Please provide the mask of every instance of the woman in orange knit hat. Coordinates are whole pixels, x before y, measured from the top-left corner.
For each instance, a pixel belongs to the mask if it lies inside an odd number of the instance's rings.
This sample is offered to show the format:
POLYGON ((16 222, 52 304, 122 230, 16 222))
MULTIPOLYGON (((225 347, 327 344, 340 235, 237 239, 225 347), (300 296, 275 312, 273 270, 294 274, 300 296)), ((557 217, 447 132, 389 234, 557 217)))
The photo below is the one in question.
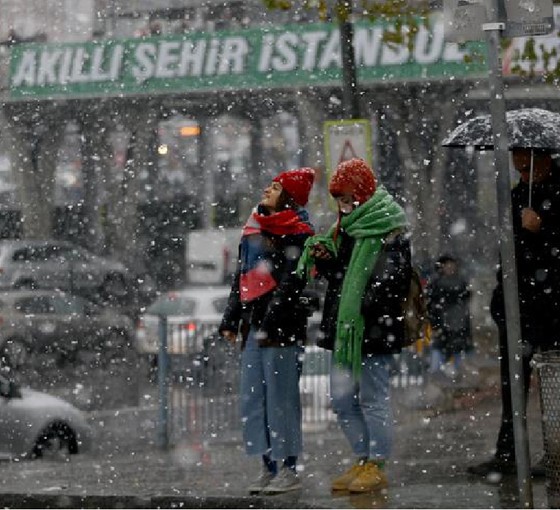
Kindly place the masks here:
POLYGON ((408 293, 411 275, 411 258, 405 213, 383 186, 378 184, 371 168, 362 159, 352 159, 338 164, 329 184, 329 191, 338 204, 338 220, 325 235, 318 235, 308 240, 298 266, 298 275, 324 277, 328 282, 321 325, 322 339, 317 343, 322 347, 333 351, 331 370, 331 401, 339 423, 356 456, 356 462, 347 472, 331 481, 331 490, 355 493, 376 491, 387 486, 384 467, 391 450, 392 437, 392 417, 389 394, 389 372, 392 355, 402 349, 405 337, 402 304, 408 293))

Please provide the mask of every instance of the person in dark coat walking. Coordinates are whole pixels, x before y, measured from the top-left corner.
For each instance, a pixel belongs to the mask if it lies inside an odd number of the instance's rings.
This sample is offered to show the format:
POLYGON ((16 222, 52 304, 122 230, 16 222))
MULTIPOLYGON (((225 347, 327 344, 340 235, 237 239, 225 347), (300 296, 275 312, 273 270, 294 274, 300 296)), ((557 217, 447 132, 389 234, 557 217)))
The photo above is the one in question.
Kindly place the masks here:
POLYGON ((372 170, 362 159, 352 159, 338 164, 329 184, 329 191, 338 204, 339 214, 338 221, 326 234, 309 239, 298 266, 298 274, 309 277, 323 277, 328 281, 320 330, 323 338, 318 341, 319 346, 333 351, 330 379, 331 402, 339 423, 356 457, 356 462, 348 471, 331 481, 332 491, 342 490, 357 493, 376 491, 388 486, 384 467, 391 450, 393 421, 390 400, 390 367, 393 353, 400 352, 405 338, 403 307, 411 282, 411 254, 405 212, 383 186, 378 186, 372 170))
POLYGON ((446 254, 437 259, 435 276, 429 282, 427 286, 427 301, 429 318, 432 329, 432 338, 430 372, 434 373, 442 369, 447 362, 452 362, 454 370, 458 369, 461 361, 472 348, 472 343, 470 317, 470 301, 471 293, 468 283, 460 274, 458 261, 455 257, 446 254))
POLYGON ((301 408, 299 386, 301 367, 300 354, 305 337, 308 312, 299 300, 305 284, 294 273, 305 242, 314 232, 305 208, 314 178, 314 171, 308 167, 280 173, 265 190, 261 201, 252 213, 243 230, 239 250, 239 266, 234 277, 228 303, 219 330, 222 336, 234 343, 241 332, 241 405, 243 438, 247 455, 261 455, 263 462, 261 475, 248 488, 250 493, 275 494, 299 489, 301 484, 296 472, 296 463, 302 447, 301 408))
MULTIPOLYGON (((547 150, 513 148, 513 165, 520 173, 520 180, 511 192, 514 240, 517 269, 521 333, 523 344, 523 380, 526 403, 531 375, 531 360, 535 352, 560 348, 560 238, 560 176, 557 168, 553 168, 552 153, 547 150), (533 159, 533 176, 531 180, 531 159, 533 159)), ((500 268, 497 274, 497 285, 492 296, 490 309, 493 319, 498 327, 502 394, 502 419, 494 456, 481 464, 469 466, 468 470, 471 474, 486 476, 491 473, 516 474, 515 451, 513 428, 513 414, 510 391, 510 377, 502 273, 500 268)), ((540 462, 532 471, 533 476, 545 474, 540 462)))

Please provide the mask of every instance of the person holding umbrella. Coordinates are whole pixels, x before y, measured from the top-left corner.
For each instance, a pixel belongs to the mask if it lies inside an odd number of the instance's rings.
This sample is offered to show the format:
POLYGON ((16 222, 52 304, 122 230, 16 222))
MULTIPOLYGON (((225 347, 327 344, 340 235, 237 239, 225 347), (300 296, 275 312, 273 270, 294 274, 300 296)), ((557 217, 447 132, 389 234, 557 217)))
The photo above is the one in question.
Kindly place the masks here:
MULTIPOLYGON (((511 192, 514 242, 517 267, 521 333, 523 342, 523 379, 526 403, 531 374, 531 360, 535 352, 560 348, 560 318, 558 311, 560 304, 560 175, 553 162, 552 150, 527 147, 512 147, 512 163, 521 177, 511 192)), ((502 274, 501 267, 497 274, 497 285, 493 292, 490 309, 492 317, 498 327, 502 399, 502 418, 494 456, 487 461, 468 467, 468 473, 485 477, 494 473, 502 474, 516 474, 512 403, 510 395, 510 380, 502 274)), ((544 465, 540 461, 532 470, 532 476, 544 476, 544 465)))

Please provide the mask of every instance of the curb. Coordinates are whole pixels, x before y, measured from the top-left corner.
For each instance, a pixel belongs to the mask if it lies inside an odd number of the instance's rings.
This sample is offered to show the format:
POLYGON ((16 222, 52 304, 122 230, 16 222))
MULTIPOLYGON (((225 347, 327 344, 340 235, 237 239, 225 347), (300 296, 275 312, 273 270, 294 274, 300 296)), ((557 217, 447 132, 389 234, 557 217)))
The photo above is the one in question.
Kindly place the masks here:
POLYGON ((248 508, 271 509, 294 508, 324 508, 320 506, 310 505, 296 497, 288 499, 286 494, 280 499, 275 498, 211 496, 206 497, 194 496, 163 496, 141 497, 136 496, 90 495, 83 496, 79 495, 29 494, 5 493, 0 495, 0 504, 1 508, 36 509, 74 509, 78 508, 89 509, 125 509, 129 508, 146 509, 158 509, 162 508, 185 509, 231 509, 248 508))

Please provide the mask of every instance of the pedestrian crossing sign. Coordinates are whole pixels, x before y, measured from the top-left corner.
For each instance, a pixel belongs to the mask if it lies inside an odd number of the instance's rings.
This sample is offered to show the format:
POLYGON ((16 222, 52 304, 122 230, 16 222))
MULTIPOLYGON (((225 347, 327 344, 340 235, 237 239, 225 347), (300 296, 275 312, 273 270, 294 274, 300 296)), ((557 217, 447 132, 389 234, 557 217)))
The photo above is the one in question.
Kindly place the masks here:
MULTIPOLYGON (((328 121, 324 122, 324 132, 325 154, 327 186, 332 174, 339 163, 354 158, 358 158, 362 159, 372 168, 372 133, 370 120, 362 119, 348 119, 350 120, 328 121)), ((331 209, 336 210, 336 206, 333 200, 329 200, 331 209)))
POLYGON ((372 164, 372 146, 371 125, 369 121, 364 119, 350 119, 352 120, 328 121, 324 123, 325 156, 327 175, 329 179, 331 174, 339 163, 354 158, 359 158, 364 160, 371 168, 372 164))

